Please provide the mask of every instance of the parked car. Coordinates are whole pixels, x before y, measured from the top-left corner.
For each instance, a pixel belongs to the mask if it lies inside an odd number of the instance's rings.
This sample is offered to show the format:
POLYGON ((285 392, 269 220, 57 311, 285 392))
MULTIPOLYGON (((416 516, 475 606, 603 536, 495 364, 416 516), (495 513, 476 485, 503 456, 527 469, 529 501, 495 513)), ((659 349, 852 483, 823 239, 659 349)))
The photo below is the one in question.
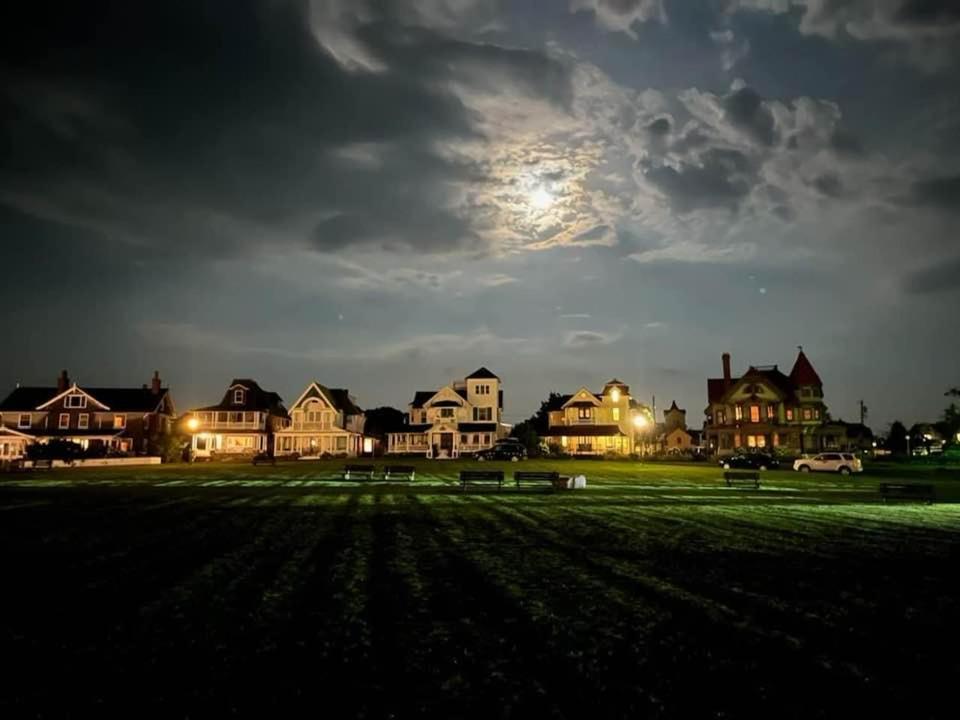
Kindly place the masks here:
POLYGON ((794 463, 794 470, 802 472, 836 472, 842 475, 862 472, 863 468, 861 460, 851 453, 822 453, 809 458, 799 458, 794 463))
POLYGON ((526 458, 527 454, 526 447, 518 440, 514 438, 504 438, 506 439, 497 440, 492 447, 476 452, 473 457, 478 461, 495 460, 506 460, 515 462, 526 458))
POLYGON ((723 469, 752 469, 764 471, 768 469, 779 467, 779 462, 775 457, 762 453, 744 453, 742 454, 736 454, 719 460, 719 463, 723 469))

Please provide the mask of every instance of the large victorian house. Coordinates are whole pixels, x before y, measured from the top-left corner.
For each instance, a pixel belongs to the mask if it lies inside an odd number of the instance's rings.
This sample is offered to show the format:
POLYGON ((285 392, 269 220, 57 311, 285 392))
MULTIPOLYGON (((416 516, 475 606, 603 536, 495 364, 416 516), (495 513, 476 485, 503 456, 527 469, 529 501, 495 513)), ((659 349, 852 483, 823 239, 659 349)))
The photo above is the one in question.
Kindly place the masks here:
POLYGON ((108 388, 82 387, 71 380, 65 370, 58 377, 56 387, 16 387, 0 405, 0 460, 24 457, 28 445, 58 440, 73 442, 89 451, 146 454, 154 450, 152 444, 171 431, 175 411, 169 389, 162 386, 159 373, 155 373, 150 384, 137 388, 108 388))
POLYGON ((723 353, 723 378, 708 378, 708 406, 705 411, 706 417, 705 430, 708 449, 719 455, 728 455, 740 450, 781 450, 793 454, 818 450, 820 445, 819 431, 827 419, 827 409, 824 403, 822 381, 801 348, 790 373, 786 375, 775 366, 752 366, 740 377, 732 377, 730 355, 723 353))
POLYGON ((614 379, 605 384, 601 393, 595 393, 584 386, 571 395, 554 396, 548 406, 548 428, 542 435, 548 444, 563 452, 573 455, 597 455, 610 454, 627 455, 636 451, 644 433, 650 430, 651 419, 648 410, 630 396, 629 387, 618 380, 614 379))
POLYGON ((278 393, 263 390, 255 380, 234 378, 219 404, 193 410, 188 413, 184 421, 184 428, 191 436, 191 448, 195 457, 200 457, 248 455, 273 451, 275 434, 290 425, 289 415, 278 393))
POLYGON ((509 428, 502 423, 503 397, 500 379, 484 366, 461 381, 456 381, 438 390, 417 392, 408 407, 407 423, 401 432, 388 433, 387 453, 421 454, 429 458, 451 458, 491 447, 497 439, 506 435, 509 428))
POLYGON ((322 455, 331 455, 355 457, 364 451, 364 414, 346 389, 329 388, 317 382, 311 382, 290 409, 291 423, 275 434, 275 455, 296 455, 302 457, 318 457, 322 455))

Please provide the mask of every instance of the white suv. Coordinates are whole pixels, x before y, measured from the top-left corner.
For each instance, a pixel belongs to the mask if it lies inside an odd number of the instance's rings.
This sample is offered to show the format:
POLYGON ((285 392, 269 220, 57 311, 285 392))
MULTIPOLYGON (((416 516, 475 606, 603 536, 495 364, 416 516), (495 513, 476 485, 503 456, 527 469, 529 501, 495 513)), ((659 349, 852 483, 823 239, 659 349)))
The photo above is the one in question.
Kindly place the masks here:
POLYGON ((850 453, 822 453, 812 457, 796 459, 793 466, 795 471, 806 472, 816 471, 831 472, 836 472, 842 475, 848 475, 852 473, 861 473, 863 469, 860 459, 850 453))

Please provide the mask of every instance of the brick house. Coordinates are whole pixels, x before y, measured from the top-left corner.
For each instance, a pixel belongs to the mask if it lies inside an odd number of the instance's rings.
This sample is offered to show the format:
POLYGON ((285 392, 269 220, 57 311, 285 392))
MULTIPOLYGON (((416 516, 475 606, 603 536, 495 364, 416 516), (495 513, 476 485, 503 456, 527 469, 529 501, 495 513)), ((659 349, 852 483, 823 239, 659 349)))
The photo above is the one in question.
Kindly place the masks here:
POLYGON ((57 379, 56 387, 23 386, 15 388, 0 404, 0 459, 22 458, 28 446, 36 442, 45 443, 55 439, 73 442, 88 450, 102 449, 107 452, 146 454, 152 450, 152 443, 172 431, 175 410, 169 389, 162 386, 159 373, 155 373, 150 384, 137 388, 103 388, 80 386, 71 380, 64 370, 57 379))
POLYGON ((710 452, 719 455, 729 455, 741 450, 783 451, 794 454, 818 450, 820 445, 819 431, 828 418, 821 379, 801 348, 788 376, 776 366, 750 366, 742 376, 734 377, 731 372, 731 359, 728 353, 722 355, 723 376, 707 380, 708 399, 705 427, 706 443, 710 452))

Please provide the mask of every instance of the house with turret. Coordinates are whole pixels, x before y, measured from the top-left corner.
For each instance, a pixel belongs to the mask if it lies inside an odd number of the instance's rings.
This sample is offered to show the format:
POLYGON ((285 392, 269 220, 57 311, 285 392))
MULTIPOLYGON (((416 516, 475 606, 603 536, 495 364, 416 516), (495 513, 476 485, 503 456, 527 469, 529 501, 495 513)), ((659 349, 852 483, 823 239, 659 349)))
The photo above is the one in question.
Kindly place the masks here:
POLYGON ((821 429, 828 419, 821 378, 801 347, 789 375, 784 373, 775 365, 751 365, 739 376, 732 374, 730 353, 722 354, 722 377, 707 379, 708 404, 705 410, 705 442, 711 453, 722 456, 742 451, 782 451, 793 455, 821 450, 821 429))

